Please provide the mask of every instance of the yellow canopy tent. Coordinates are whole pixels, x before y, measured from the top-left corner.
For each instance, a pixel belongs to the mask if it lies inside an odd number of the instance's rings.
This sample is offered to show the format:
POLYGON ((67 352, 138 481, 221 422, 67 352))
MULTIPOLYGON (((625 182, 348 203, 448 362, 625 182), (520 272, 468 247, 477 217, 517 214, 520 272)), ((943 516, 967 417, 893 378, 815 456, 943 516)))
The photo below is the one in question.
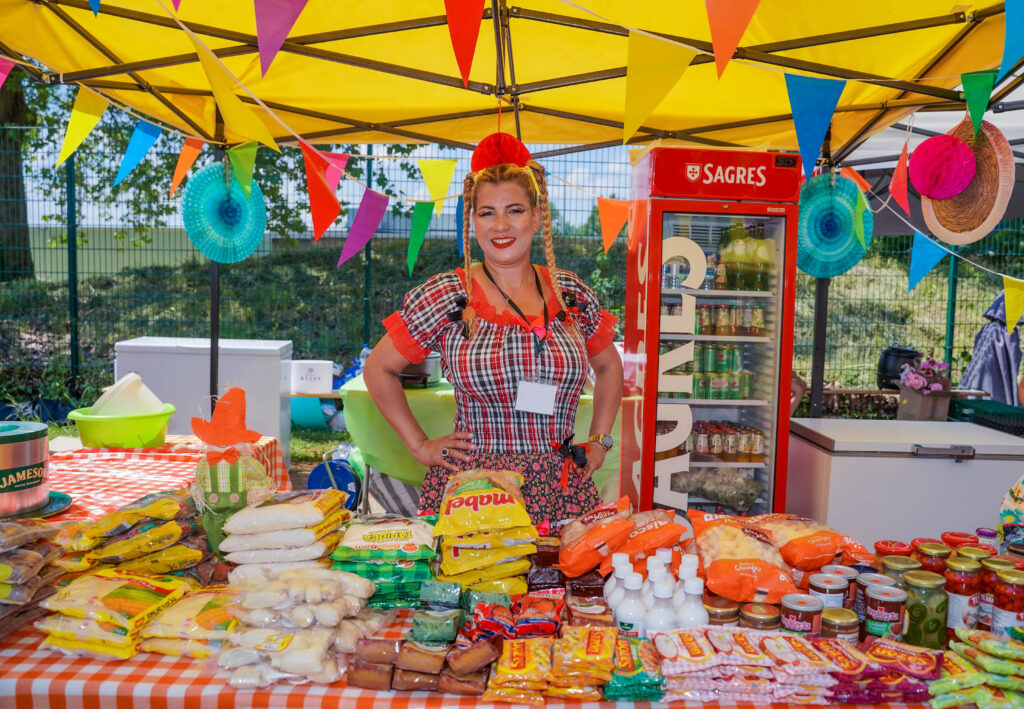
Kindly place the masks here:
MULTIPOLYGON (((253 2, 182 0, 176 13, 170 0, 102 0, 97 17, 86 0, 0 0, 0 51, 13 58, 35 60, 42 68, 32 70, 38 80, 86 85, 135 112, 208 141, 239 143, 250 137, 218 131, 213 95, 190 37, 177 23, 182 21, 242 83, 234 93, 252 105, 252 92, 294 132, 319 143, 387 143, 434 142, 466 148, 496 128, 500 101, 504 129, 517 131, 525 142, 564 144, 560 152, 621 144, 629 30, 655 34, 700 51, 681 80, 630 140, 797 150, 783 72, 849 80, 832 123, 831 150, 838 159, 846 156, 871 134, 919 109, 962 107, 960 73, 998 67, 1003 45, 1003 3, 989 1, 955 8, 940 0, 825 2, 818 0, 762 0, 721 80, 717 77, 704 1, 490 0, 486 3, 468 88, 464 88, 451 45, 442 0, 309 1, 265 76, 261 76, 253 2)), ((295 138, 259 107, 255 109, 275 136, 285 142, 295 138)), ((1010 78, 992 96, 997 102, 1020 82, 1010 78)))

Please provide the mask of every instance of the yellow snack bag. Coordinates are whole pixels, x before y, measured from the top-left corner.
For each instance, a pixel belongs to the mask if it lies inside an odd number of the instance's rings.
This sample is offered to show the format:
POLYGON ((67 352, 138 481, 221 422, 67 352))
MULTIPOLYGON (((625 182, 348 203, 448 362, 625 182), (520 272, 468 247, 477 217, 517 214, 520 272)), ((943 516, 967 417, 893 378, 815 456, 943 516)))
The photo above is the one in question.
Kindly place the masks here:
POLYGON ((67 552, 82 552, 89 551, 103 541, 101 537, 95 537, 90 534, 93 522, 88 521, 73 520, 57 523, 58 531, 53 541, 58 544, 67 552))
POLYGON ((35 628, 53 637, 61 639, 114 647, 124 649, 130 648, 137 643, 138 631, 129 631, 122 626, 112 623, 85 618, 81 618, 60 614, 54 614, 35 622, 35 628))
POLYGON ((447 548, 478 549, 495 549, 538 542, 539 534, 533 525, 481 532, 472 534, 451 536, 444 537, 441 542, 442 551, 447 548))
POLYGON ((502 685, 489 685, 487 689, 480 698, 481 702, 488 703, 527 704, 537 706, 545 706, 547 703, 542 693, 533 691, 510 688, 506 688, 502 685))
POLYGON ((94 538, 101 538, 115 536, 125 532, 138 523, 147 519, 156 519, 169 520, 194 514, 194 506, 186 489, 155 493, 145 496, 114 512, 108 514, 95 521, 88 529, 84 531, 85 535, 94 538))
POLYGON ((153 526, 143 525, 143 530, 129 537, 110 543, 91 552, 92 557, 99 561, 110 563, 118 563, 135 559, 170 546, 199 530, 199 524, 193 521, 172 520, 161 524, 153 522, 153 526))
POLYGON ((109 569, 81 576, 40 603, 45 609, 75 617, 84 618, 121 625, 130 631, 138 630, 159 612, 172 605, 192 588, 185 579, 169 576, 155 576, 113 569, 109 569))
POLYGON ((127 660, 138 654, 140 648, 138 644, 133 644, 123 647, 65 639, 49 635, 40 645, 41 648, 53 648, 68 656, 77 657, 86 657, 105 661, 110 660, 127 660))
POLYGON ((568 675, 584 673, 596 676, 607 677, 604 681, 611 680, 611 673, 614 668, 614 655, 617 637, 617 629, 613 627, 585 626, 567 626, 562 628, 562 637, 554 644, 552 661, 553 673, 568 675))
POLYGON ((453 575, 476 569, 481 569, 514 559, 536 553, 537 549, 533 543, 495 549, 467 549, 456 547, 446 549, 442 551, 441 569, 444 574, 453 575))
POLYGON ((463 535, 494 530, 532 525, 519 488, 522 478, 516 474, 505 471, 471 471, 455 475, 449 483, 449 489, 442 500, 438 521, 434 528, 434 536, 463 535))
POLYGON ((465 589, 470 586, 481 582, 513 576, 517 576, 526 573, 530 567, 530 561, 526 559, 516 559, 518 560, 503 563, 483 569, 477 569, 450 576, 436 573, 436 580, 448 583, 458 583, 465 589))
POLYGON ((494 665, 490 681, 497 685, 513 682, 527 682, 546 681, 551 669, 551 656, 554 640, 550 638, 506 639, 502 647, 502 654, 494 665))
POLYGON ((209 549, 205 536, 193 536, 166 548, 135 559, 118 564, 117 568, 127 570, 153 574, 164 574, 191 567, 210 557, 212 553, 209 549))
POLYGON ((470 585, 468 590, 477 590, 483 592, 498 593, 502 593, 512 596, 521 595, 527 593, 528 587, 526 580, 523 576, 510 577, 486 580, 470 585))
POLYGON ((214 641, 190 640, 178 638, 148 638, 141 641, 141 651, 180 657, 189 657, 195 659, 206 659, 219 652, 222 646, 222 641, 214 641))
POLYGON ((72 572, 86 571, 94 567, 97 563, 95 559, 87 552, 74 552, 76 553, 67 554, 53 561, 52 564, 67 571, 72 572))
POLYGON ((161 612, 142 629, 141 634, 143 638, 159 637, 201 640, 225 640, 229 638, 238 622, 229 608, 229 604, 233 603, 238 592, 226 586, 210 586, 202 590, 189 594, 161 612))

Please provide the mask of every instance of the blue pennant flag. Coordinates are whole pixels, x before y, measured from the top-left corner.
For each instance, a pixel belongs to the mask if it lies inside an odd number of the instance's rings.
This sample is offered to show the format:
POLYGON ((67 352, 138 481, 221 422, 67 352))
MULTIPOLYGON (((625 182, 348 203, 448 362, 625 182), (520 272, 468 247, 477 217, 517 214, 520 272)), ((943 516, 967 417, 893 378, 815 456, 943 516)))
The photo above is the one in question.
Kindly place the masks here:
POLYGON ((460 195, 457 202, 455 218, 456 219, 457 241, 457 251, 460 256, 462 255, 464 246, 463 241, 464 211, 464 201, 462 196, 460 195))
POLYGON ((147 152, 155 143, 162 133, 162 129, 158 126, 141 119, 136 125, 131 136, 116 177, 113 183, 116 186, 141 162, 147 152))
POLYGON ((908 287, 908 293, 912 291, 927 274, 939 263, 948 252, 932 240, 920 233, 915 231, 912 248, 908 287))
POLYGON ((1004 9, 1005 39, 1001 63, 996 79, 996 83, 1001 82, 1011 71, 1024 54, 1024 0, 1005 0, 1004 9))
POLYGON ((841 95, 846 85, 846 81, 785 74, 786 85, 801 158, 807 180, 811 177, 827 131, 841 95))
POLYGON ((101 0, 89 0, 90 7, 94 13, 94 16, 98 16, 99 8, 100 10, 101 0))

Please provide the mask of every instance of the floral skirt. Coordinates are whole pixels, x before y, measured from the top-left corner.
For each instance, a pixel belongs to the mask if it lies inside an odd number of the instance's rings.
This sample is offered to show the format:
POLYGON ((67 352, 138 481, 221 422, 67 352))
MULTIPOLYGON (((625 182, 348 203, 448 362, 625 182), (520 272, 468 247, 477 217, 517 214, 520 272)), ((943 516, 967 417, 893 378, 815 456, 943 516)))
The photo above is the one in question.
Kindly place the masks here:
MULTIPOLYGON (((592 479, 585 479, 575 471, 569 471, 566 491, 561 487, 561 474, 564 458, 556 454, 477 453, 468 463, 463 463, 463 469, 479 468, 501 470, 511 470, 521 473, 524 479, 522 490, 528 514, 535 526, 548 521, 552 535, 566 524, 594 508, 601 502, 598 492, 592 479)), ((439 509, 444 489, 452 473, 441 465, 429 468, 422 485, 419 509, 422 514, 436 513, 439 509)))

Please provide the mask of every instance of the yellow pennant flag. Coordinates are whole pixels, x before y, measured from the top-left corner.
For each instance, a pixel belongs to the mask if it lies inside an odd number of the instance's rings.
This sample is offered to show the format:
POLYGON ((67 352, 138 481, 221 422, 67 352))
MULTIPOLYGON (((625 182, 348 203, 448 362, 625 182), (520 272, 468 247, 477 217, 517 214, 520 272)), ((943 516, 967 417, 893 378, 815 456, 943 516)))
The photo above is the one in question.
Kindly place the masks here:
POLYGON ((1024 281, 1023 281, 1003 275, 1004 293, 1004 300, 1007 330, 1012 335, 1021 317, 1024 316, 1024 281))
POLYGON ((435 202, 434 211, 440 216, 444 203, 444 198, 447 194, 448 187, 451 182, 457 163, 456 159, 436 160, 421 159, 416 161, 431 198, 435 202))
POLYGON ((678 82, 689 65, 698 52, 680 45, 630 31, 628 42, 628 53, 626 83, 626 96, 623 139, 624 144, 633 136, 645 120, 657 107, 678 82))
POLYGON ((101 118, 109 103, 107 99, 85 86, 80 86, 72 110, 56 166, 63 164, 75 151, 94 128, 101 118))
POLYGON ((234 92, 235 81, 220 65, 214 55, 208 49, 192 39, 193 44, 212 90, 226 128, 236 134, 257 141, 274 150, 281 152, 268 128, 254 111, 237 97, 234 92))

